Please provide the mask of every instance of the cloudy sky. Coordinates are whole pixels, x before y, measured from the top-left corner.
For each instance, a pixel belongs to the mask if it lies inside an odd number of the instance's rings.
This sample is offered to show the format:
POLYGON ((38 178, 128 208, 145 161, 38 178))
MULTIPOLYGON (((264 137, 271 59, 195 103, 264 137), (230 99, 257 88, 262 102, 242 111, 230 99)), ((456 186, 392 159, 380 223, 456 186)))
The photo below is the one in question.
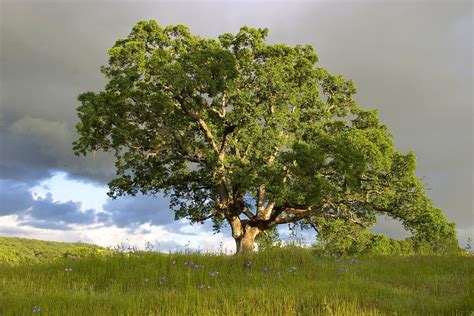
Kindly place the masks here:
MULTIPOLYGON (((207 225, 191 226, 184 222, 175 222, 165 199, 158 197, 123 198, 113 201, 106 198, 107 183, 114 175, 113 160, 105 155, 76 158, 70 149, 76 122, 77 95, 82 92, 101 90, 105 82, 98 68, 107 62, 106 51, 118 37, 125 37, 139 19, 156 19, 161 25, 184 24, 190 27, 192 32, 209 38, 227 32, 236 33, 240 26, 270 27, 269 42, 312 44, 319 56, 321 65, 334 74, 341 74, 355 82, 359 91, 356 99, 362 107, 378 109, 382 121, 390 127, 398 149, 404 152, 412 149, 418 157, 418 176, 423 177, 432 199, 457 226, 460 241, 463 246, 468 236, 474 237, 472 163, 473 87, 473 7, 470 1, 447 0, 443 1, 245 1, 82 1, 0 0, 0 235, 63 241, 85 241, 107 246, 128 243, 143 246, 146 240, 161 250, 175 250, 187 246, 211 250, 234 247, 228 229, 214 236, 207 225)), ((406 235, 397 223, 385 220, 375 229, 399 238, 406 235)), ((307 241, 313 241, 314 235, 306 234, 307 241)))

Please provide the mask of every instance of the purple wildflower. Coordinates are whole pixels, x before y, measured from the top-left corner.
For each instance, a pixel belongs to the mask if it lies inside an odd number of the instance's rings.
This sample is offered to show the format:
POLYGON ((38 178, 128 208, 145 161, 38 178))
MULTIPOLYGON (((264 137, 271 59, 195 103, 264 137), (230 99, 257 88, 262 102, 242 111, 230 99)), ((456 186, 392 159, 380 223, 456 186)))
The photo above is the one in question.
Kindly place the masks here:
POLYGON ((166 276, 161 276, 159 279, 159 283, 162 284, 165 282, 166 278, 166 276))

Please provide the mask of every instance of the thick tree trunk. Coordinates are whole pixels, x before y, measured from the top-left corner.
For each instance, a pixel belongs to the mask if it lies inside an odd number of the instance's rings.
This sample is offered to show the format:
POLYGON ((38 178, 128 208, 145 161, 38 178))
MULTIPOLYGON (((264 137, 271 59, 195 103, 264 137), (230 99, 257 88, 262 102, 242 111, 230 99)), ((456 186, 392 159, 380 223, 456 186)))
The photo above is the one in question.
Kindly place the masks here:
POLYGON ((236 255, 249 254, 253 253, 254 247, 254 243, 255 237, 259 234, 260 230, 258 227, 251 226, 249 222, 243 221, 237 216, 228 216, 227 219, 232 229, 232 235, 236 243, 236 255))
POLYGON ((254 249, 254 242, 255 238, 258 234, 261 231, 256 227, 246 226, 244 229, 243 233, 240 237, 236 238, 234 237, 236 244, 236 254, 239 255, 245 255, 252 254, 254 249))

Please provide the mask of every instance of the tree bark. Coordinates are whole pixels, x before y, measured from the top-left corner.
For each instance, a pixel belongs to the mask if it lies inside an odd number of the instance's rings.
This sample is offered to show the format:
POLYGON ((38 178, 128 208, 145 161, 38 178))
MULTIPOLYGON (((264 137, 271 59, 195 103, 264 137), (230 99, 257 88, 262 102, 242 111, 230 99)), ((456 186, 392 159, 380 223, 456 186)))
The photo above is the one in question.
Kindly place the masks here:
POLYGON ((254 242, 255 238, 260 232, 260 228, 256 226, 252 226, 251 222, 247 220, 241 220, 238 215, 227 215, 226 218, 231 227, 232 231, 232 235, 235 241, 236 245, 236 255, 245 255, 252 254, 254 249, 254 242))
POLYGON ((259 228, 248 225, 248 226, 244 227, 244 229, 243 233, 240 237, 236 238, 234 237, 236 244, 236 254, 239 255, 248 255, 253 253, 254 249, 254 242, 255 238, 259 233, 260 232, 259 228))

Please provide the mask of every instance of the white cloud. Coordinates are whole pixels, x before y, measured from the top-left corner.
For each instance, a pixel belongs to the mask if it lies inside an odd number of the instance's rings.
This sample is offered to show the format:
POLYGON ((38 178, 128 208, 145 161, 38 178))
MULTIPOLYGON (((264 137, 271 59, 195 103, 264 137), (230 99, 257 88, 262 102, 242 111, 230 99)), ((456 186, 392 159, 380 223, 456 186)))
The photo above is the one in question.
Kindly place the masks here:
POLYGON ((90 209, 101 210, 103 205, 108 199, 107 193, 108 189, 105 185, 101 186, 91 183, 82 182, 68 177, 67 173, 63 172, 55 172, 52 177, 43 181, 39 184, 33 187, 31 191, 44 198, 48 192, 53 192, 54 201, 59 201, 64 202, 72 200, 75 201, 81 201, 83 209, 90 209))
POLYGON ((39 239, 52 241, 73 242, 84 242, 112 248, 122 245, 135 247, 144 250, 147 243, 153 244, 153 249, 158 251, 165 252, 183 251, 186 249, 216 252, 222 250, 228 253, 232 253, 235 249, 235 244, 233 239, 223 234, 214 234, 204 231, 191 235, 184 235, 176 232, 170 231, 163 227, 146 224, 140 225, 138 229, 132 232, 126 228, 119 228, 115 226, 105 227, 99 227, 91 225, 87 226, 74 225, 74 229, 70 230, 55 230, 21 226, 17 216, 4 216, 0 218, 0 235, 39 239))

